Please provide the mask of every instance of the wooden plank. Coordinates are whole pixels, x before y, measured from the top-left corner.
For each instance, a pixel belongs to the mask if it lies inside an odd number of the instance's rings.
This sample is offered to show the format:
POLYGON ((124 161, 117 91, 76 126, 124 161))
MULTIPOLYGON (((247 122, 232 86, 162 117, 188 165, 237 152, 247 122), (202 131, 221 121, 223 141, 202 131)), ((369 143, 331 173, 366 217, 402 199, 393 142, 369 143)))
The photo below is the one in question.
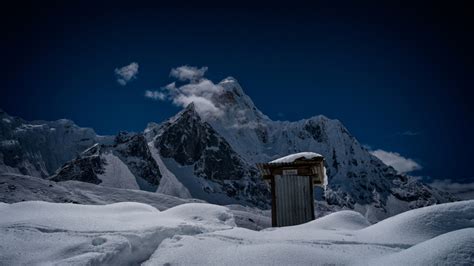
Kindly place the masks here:
POLYGON ((275 187, 276 185, 275 178, 273 175, 271 178, 271 185, 272 203, 272 227, 277 227, 277 208, 276 203, 277 205, 276 196, 276 191, 275 187))
POLYGON ((307 178, 309 179, 310 196, 309 197, 310 201, 309 206, 310 204, 310 214, 309 218, 310 220, 314 220, 315 219, 314 202, 314 193, 313 182, 312 177, 307 178))

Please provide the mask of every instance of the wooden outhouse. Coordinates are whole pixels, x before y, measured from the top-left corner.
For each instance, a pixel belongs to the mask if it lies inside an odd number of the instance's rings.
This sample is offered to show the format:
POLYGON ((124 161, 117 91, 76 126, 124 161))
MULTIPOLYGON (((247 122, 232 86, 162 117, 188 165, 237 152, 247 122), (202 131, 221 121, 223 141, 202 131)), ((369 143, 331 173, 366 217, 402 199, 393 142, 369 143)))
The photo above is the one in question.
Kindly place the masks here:
POLYGON ((318 154, 309 152, 302 153, 292 154, 265 164, 257 164, 260 170, 264 179, 270 183, 272 196, 272 226, 277 227, 295 225, 305 223, 315 219, 313 188, 317 185, 324 185, 325 181, 324 157, 318 154))

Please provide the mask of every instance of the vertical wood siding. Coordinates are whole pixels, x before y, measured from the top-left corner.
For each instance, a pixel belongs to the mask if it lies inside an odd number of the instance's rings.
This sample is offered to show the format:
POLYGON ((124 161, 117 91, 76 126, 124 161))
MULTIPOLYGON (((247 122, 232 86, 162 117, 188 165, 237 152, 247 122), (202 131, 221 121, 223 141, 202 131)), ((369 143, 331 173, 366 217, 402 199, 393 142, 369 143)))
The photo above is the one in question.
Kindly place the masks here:
POLYGON ((294 175, 290 176, 286 176, 277 175, 275 178, 275 187, 276 221, 276 226, 286 226, 304 223, 312 220, 314 216, 313 212, 313 200, 311 194, 312 184, 308 176, 298 176, 294 175))

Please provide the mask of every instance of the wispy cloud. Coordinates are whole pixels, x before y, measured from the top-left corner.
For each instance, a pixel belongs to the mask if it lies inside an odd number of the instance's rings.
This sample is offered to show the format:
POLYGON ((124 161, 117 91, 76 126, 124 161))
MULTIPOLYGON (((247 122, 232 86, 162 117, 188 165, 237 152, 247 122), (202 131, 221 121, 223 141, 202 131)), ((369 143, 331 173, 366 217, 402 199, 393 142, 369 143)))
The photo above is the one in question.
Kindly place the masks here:
POLYGON ((166 96, 163 92, 157 91, 146 90, 144 95, 147 99, 148 98, 155 100, 163 100, 167 97, 166 96))
POLYGON ((402 173, 407 173, 413 171, 422 169, 422 166, 416 162, 412 159, 403 157, 403 156, 398 153, 394 152, 384 151, 385 150, 377 149, 379 150, 371 151, 371 155, 372 154, 378 158, 384 163, 387 165, 392 166, 397 172, 402 173))
POLYGON ((134 62, 131 63, 131 64, 118 68, 115 69, 115 73, 117 80, 117 81, 120 85, 124 86, 129 82, 136 78, 138 71, 139 67, 138 63, 134 62))
POLYGON ((194 82, 198 81, 203 78, 203 77, 205 73, 208 69, 208 67, 204 66, 205 67, 197 68, 198 67, 184 65, 176 68, 173 68, 170 73, 170 76, 176 78, 181 81, 185 81, 194 82))
POLYGON ((207 70, 207 67, 203 67, 199 68, 191 66, 182 66, 171 69, 170 76, 186 83, 178 87, 175 82, 169 84, 165 86, 158 91, 145 91, 145 97, 157 100, 170 100, 175 106, 185 107, 193 102, 197 112, 204 118, 221 116, 223 112, 216 103, 216 98, 223 92, 223 88, 218 84, 213 83, 211 80, 204 78, 204 75, 207 70))
POLYGON ((435 180, 428 184, 431 186, 450 193, 458 197, 458 198, 467 200, 468 199, 474 199, 474 182, 468 183, 459 183, 450 179, 443 179, 439 180, 435 180))

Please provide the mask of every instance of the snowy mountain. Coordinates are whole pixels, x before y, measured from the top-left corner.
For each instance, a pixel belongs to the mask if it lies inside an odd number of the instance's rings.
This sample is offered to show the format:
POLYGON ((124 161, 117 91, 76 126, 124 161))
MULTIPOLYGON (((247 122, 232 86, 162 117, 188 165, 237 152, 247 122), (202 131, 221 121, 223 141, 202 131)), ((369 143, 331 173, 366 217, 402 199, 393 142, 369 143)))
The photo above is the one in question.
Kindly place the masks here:
POLYGON ((209 202, 222 204, 243 203, 251 204, 255 206, 268 207, 269 191, 267 186, 259 176, 258 172, 254 165, 250 164, 235 152, 226 140, 221 136, 206 122, 200 116, 192 103, 187 108, 155 129, 148 128, 146 132, 155 131, 155 136, 150 139, 159 156, 165 162, 166 166, 189 191, 193 197, 203 199, 209 202))
POLYGON ((325 158, 325 164, 329 180, 329 184, 322 200, 316 205, 320 212, 342 208, 354 209, 362 213, 371 221, 376 221, 406 210, 454 200, 450 195, 427 186, 408 176, 398 174, 392 167, 387 166, 361 145, 338 120, 333 120, 321 115, 295 122, 281 121, 272 121, 259 110, 234 78, 226 78, 218 84, 222 89, 221 94, 216 94, 214 102, 222 111, 223 115, 215 116, 206 116, 205 120, 231 145, 232 149, 242 157, 250 165, 261 162, 267 162, 273 159, 293 153, 307 151, 321 153, 325 158))
POLYGON ((136 189, 155 192, 160 184, 161 174, 160 169, 150 152, 147 142, 143 134, 136 134, 121 132, 115 138, 111 144, 96 144, 84 151, 76 158, 67 163, 52 176, 51 180, 59 182, 60 181, 74 180, 104 185, 110 187, 136 189))
POLYGON ((108 137, 97 136, 92 129, 79 127, 69 120, 63 119, 55 121, 26 121, 20 118, 12 117, 0 109, 0 172, 6 172, 17 173, 41 177, 47 177, 52 174, 67 161, 73 158, 86 149, 98 142, 108 142, 108 137))
POLYGON ((146 190, 186 198, 196 198, 218 204, 239 204, 269 208, 270 193, 267 184, 263 182, 255 166, 256 163, 266 162, 296 152, 315 152, 324 155, 329 183, 326 190, 316 189, 316 216, 342 209, 356 210, 373 222, 407 210, 455 200, 448 194, 430 187, 408 176, 399 174, 391 167, 387 166, 361 145, 338 120, 333 120, 321 115, 294 122, 272 120, 260 111, 234 78, 229 77, 217 84, 211 100, 221 112, 217 115, 202 112, 192 103, 176 115, 163 123, 150 123, 143 133, 134 134, 122 133, 114 137, 99 137, 90 129, 80 128, 69 120, 27 122, 1 112, 0 172, 18 173, 49 178, 56 181, 77 180, 111 187, 146 190))

